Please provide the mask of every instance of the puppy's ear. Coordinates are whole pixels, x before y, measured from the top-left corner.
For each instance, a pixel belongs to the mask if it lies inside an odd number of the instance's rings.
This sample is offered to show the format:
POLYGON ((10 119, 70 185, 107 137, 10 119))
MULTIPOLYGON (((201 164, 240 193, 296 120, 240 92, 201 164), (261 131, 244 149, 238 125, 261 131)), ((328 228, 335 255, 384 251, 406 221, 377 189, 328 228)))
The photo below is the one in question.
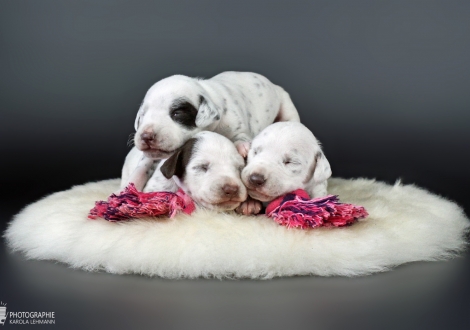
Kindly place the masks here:
POLYGON ((313 177, 314 182, 322 182, 326 180, 330 177, 332 173, 330 165, 327 159, 321 151, 316 153, 315 160, 315 168, 314 172, 313 177))
POLYGON ((197 127, 203 128, 208 126, 220 119, 220 114, 218 109, 211 101, 207 99, 200 95, 200 102, 197 114, 195 121, 197 127))
POLYGON ((177 175, 181 173, 181 155, 182 149, 179 149, 169 158, 165 160, 164 164, 160 167, 160 170, 164 176, 168 179, 172 178, 173 175, 177 175))
POLYGON ((136 131, 137 131, 140 125, 142 117, 143 117, 144 111, 142 106, 141 106, 136 116, 134 127, 136 131))
POLYGON ((176 175, 179 179, 184 176, 186 167, 190 160, 194 150, 194 146, 198 139, 193 138, 190 139, 179 149, 170 157, 168 158, 160 168, 160 170, 165 177, 165 178, 169 179, 176 175))
POLYGON ((310 170, 304 182, 305 183, 312 181, 315 183, 319 183, 324 181, 328 179, 332 174, 329 162, 321 151, 318 151, 315 155, 314 160, 312 163, 310 170))

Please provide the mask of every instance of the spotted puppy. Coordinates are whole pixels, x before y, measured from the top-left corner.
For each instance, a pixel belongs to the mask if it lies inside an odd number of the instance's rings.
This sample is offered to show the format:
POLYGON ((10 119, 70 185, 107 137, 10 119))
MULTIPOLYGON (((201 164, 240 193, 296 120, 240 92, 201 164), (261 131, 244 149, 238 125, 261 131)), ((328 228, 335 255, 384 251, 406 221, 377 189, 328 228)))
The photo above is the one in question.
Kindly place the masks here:
POLYGON ((193 78, 181 75, 175 75, 159 81, 149 89, 138 112, 135 123, 136 134, 134 140, 136 147, 143 152, 147 157, 155 159, 166 159, 186 141, 200 131, 213 131, 223 135, 233 142, 244 157, 247 151, 245 142, 250 142, 262 129, 276 121, 300 121, 298 113, 289 96, 282 88, 272 83, 262 75, 248 72, 225 72, 208 79, 193 78))
MULTIPOLYGON (((192 138, 185 142, 183 146, 167 159, 159 162, 155 171, 144 187, 143 191, 176 191, 181 187, 199 206, 220 211, 232 210, 239 206, 247 197, 247 191, 240 178, 240 173, 244 166, 244 160, 230 140, 214 132, 199 132, 192 138)), ((135 150, 136 155, 142 151, 135 150)))
MULTIPOLYGON (((327 196, 327 180, 331 175, 330 164, 322 151, 319 143, 310 130, 300 123, 294 122, 281 122, 272 124, 262 131, 252 142, 248 155, 247 164, 242 173, 242 180, 248 190, 248 194, 253 198, 263 202, 267 202, 296 189, 304 189, 313 197, 327 196)), ((257 208, 254 204, 250 206, 249 213, 257 213, 257 208)))
MULTIPOLYGON (((138 112, 135 122, 136 133, 134 139, 134 143, 137 149, 143 152, 146 158, 139 158, 139 165, 135 167, 137 171, 128 177, 128 181, 123 183, 135 182, 138 188, 149 179, 147 175, 155 165, 151 160, 165 159, 169 157, 189 139, 201 131, 214 131, 226 137, 234 142, 240 154, 245 158, 248 151, 249 143, 260 131, 270 124, 276 121, 300 121, 298 113, 289 96, 282 88, 272 83, 265 77, 255 73, 243 72, 224 72, 210 79, 199 79, 180 75, 176 75, 163 79, 152 86, 148 91, 138 112)), ((137 153, 131 151, 131 156, 137 153)))

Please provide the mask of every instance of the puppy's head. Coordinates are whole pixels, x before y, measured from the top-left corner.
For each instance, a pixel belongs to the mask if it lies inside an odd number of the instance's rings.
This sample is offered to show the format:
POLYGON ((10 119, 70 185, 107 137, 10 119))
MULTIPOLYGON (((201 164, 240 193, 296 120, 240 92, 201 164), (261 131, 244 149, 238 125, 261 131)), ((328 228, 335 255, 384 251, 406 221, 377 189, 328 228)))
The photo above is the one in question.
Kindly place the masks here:
POLYGON ((204 207, 221 211, 232 210, 239 206, 247 197, 247 191, 240 178, 240 173, 244 165, 244 161, 237 151, 233 143, 226 138, 216 133, 205 131, 197 134, 189 140, 169 158, 163 164, 160 169, 164 176, 169 179, 173 177, 179 186, 198 204, 204 207))
POLYGON ((136 132, 134 141, 136 147, 144 152, 147 157, 158 159, 164 159, 169 157, 189 139, 202 129, 209 129, 217 123, 220 118, 219 110, 215 107, 210 98, 197 79, 184 76, 177 75, 163 79, 152 86, 147 93, 136 117, 135 126, 136 132))
POLYGON ((267 127, 253 140, 247 159, 247 165, 242 172, 242 179, 248 190, 249 195, 253 198, 264 202, 271 201, 277 197, 298 189, 304 189, 311 192, 315 185, 323 185, 331 175, 330 166, 320 147, 318 142, 312 133, 303 125, 297 122, 278 122, 267 127))

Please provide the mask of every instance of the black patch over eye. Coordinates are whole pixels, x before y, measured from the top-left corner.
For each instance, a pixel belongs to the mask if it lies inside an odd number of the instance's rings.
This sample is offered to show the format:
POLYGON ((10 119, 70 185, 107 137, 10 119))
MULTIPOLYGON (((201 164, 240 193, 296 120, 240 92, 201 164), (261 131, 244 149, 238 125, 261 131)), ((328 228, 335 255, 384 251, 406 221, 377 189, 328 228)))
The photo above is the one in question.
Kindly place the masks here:
POLYGON ((177 100, 171 107, 170 112, 170 116, 173 121, 182 125, 187 128, 195 128, 196 126, 195 121, 197 113, 197 109, 190 103, 186 101, 181 100, 177 100))

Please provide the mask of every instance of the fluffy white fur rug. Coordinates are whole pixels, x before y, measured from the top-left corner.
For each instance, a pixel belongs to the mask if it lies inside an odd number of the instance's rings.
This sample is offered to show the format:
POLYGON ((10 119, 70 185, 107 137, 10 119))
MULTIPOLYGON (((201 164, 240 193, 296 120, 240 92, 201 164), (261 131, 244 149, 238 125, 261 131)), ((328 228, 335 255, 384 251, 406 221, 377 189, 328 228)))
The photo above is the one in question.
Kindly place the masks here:
POLYGON ((399 264, 421 260, 435 260, 449 258, 466 247, 465 234, 469 228, 469 221, 459 207, 453 203, 414 186, 397 184, 393 186, 371 180, 360 179, 354 180, 330 179, 330 193, 339 195, 342 201, 365 206, 370 214, 368 218, 350 227, 342 228, 325 228, 310 230, 288 229, 263 216, 249 217, 232 214, 221 214, 200 210, 190 216, 180 215, 172 219, 149 219, 118 223, 111 223, 104 220, 89 220, 86 215, 96 200, 104 200, 112 192, 118 190, 119 180, 109 180, 77 186, 69 190, 53 194, 27 207, 13 219, 5 233, 9 246, 14 250, 24 252, 28 258, 57 260, 75 267, 92 271, 99 270, 120 274, 135 273, 168 278, 194 277, 268 278, 283 276, 315 274, 325 276, 337 275, 350 276, 362 275, 387 270, 399 264))

